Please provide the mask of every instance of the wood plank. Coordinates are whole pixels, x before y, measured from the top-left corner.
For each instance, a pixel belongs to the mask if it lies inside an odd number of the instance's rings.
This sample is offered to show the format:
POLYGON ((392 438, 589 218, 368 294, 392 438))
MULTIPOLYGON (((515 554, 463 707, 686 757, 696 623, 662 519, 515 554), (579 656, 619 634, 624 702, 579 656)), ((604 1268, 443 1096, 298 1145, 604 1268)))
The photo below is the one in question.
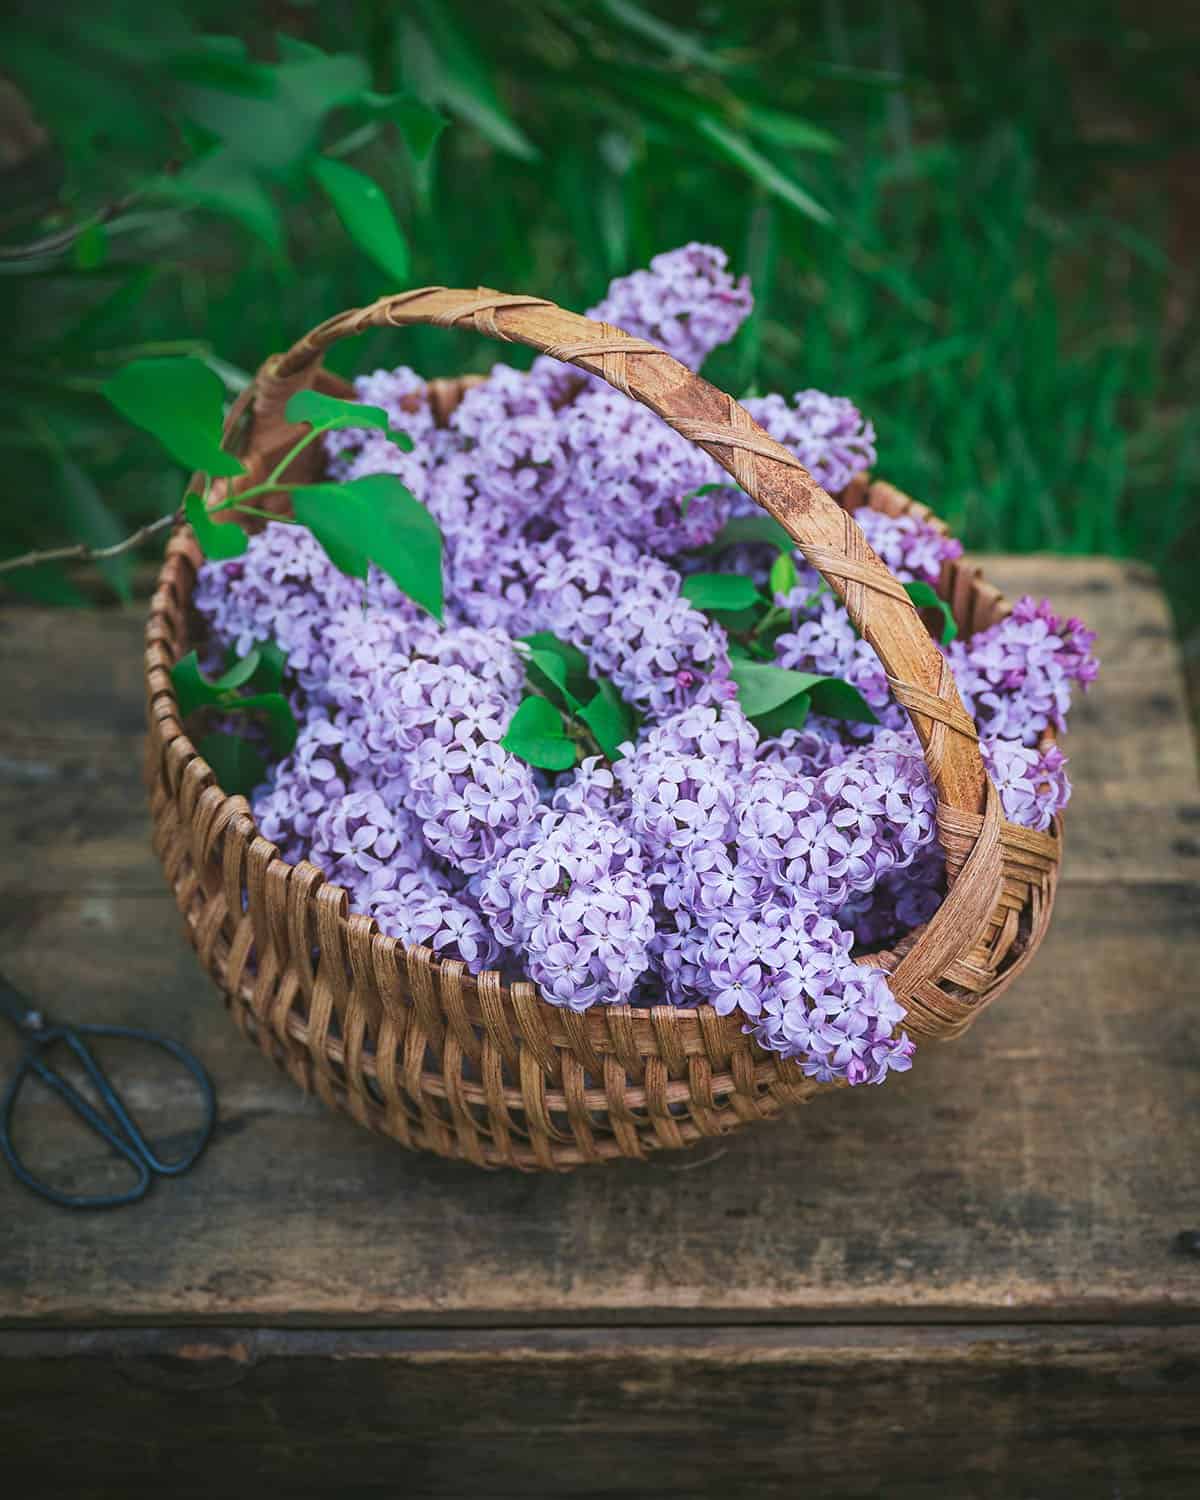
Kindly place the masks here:
MULTIPOLYGON (((1200 925, 1196 886, 1067 886, 1038 962, 962 1041, 925 1050, 912 1074, 881 1089, 825 1096, 784 1123, 745 1131, 698 1153, 557 1177, 491 1174, 409 1153, 306 1100, 234 1032, 178 936, 176 913, 165 898, 36 897, 22 910, 4 906, 3 967, 55 1012, 152 1024, 194 1046, 219 1080, 222 1130, 202 1165, 131 1211, 67 1218, 0 1179, 0 1321, 83 1325, 220 1321, 419 1325, 639 1322, 1184 1319, 1200 1318, 1200 1260, 1175 1251, 1179 1231, 1199 1227, 1200 1155, 1195 1150, 1200 1052, 1200 1009, 1194 1005, 1200 925)), ((52 1167, 84 1178, 103 1158, 51 1110, 37 1123, 38 1149, 52 1167)), ((174 1081, 145 1074, 131 1091, 148 1127, 169 1132, 187 1125, 174 1081)), ((15 1048, 1 1035, 0 1068, 12 1065, 15 1048)))
POLYGON ((1200 1456, 1200 1329, 1155 1328, 1033 1330, 1002 1326, 953 1329, 574 1330, 535 1333, 199 1331, 0 1336, 0 1444, 12 1493, 158 1500, 166 1474, 175 1500, 253 1500, 271 1488, 296 1500, 338 1493, 514 1500, 518 1497, 794 1497, 798 1492, 845 1500, 884 1494, 891 1500, 977 1500, 1030 1495, 1045 1500, 1114 1495, 1126 1500, 1192 1500, 1200 1456))

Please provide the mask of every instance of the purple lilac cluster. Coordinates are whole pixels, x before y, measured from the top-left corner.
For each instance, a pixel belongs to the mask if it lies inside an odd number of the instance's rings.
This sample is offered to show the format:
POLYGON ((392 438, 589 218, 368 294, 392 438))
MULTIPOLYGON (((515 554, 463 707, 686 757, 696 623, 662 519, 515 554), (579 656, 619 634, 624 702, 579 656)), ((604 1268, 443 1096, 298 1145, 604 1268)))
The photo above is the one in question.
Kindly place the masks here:
MULTIPOLYGON (((328 435, 329 473, 340 479, 394 472, 429 509, 443 531, 447 621, 437 625, 374 569, 365 586, 339 573, 306 529, 269 523, 237 561, 204 565, 193 597, 208 630, 208 660, 272 639, 285 649, 300 738, 252 799, 260 828, 288 860, 311 859, 389 934, 477 970, 495 966, 533 977, 549 1001, 576 1010, 608 1002, 710 1004, 816 1079, 876 1084, 911 1065, 913 1048, 884 971, 861 958, 929 919, 945 893, 945 866, 936 837, 935 797, 915 735, 890 695, 885 672, 830 590, 796 553, 797 586, 773 600, 784 622, 772 638, 775 665, 846 679, 859 689, 880 723, 850 726, 813 716, 806 726, 763 738, 738 705, 726 630, 683 597, 681 579, 701 567, 743 568, 765 586, 771 549, 727 548, 717 563, 699 560, 729 518, 753 508, 710 458, 636 403, 577 371, 541 358, 528 374, 498 364, 439 427, 420 377, 407 367, 360 378, 356 391, 415 440, 407 454, 374 428, 328 435), (593 675, 609 677, 642 721, 615 763, 591 754, 557 777, 533 769, 501 744, 525 687, 524 634, 545 630, 582 651, 593 675)), ((1071 690, 1096 675, 1090 632, 1025 599, 1006 621, 947 650, 1008 818, 1044 830, 1070 795, 1062 754, 1039 744, 1043 729, 1062 724, 1071 690)), ((751 308, 748 285, 731 277, 721 250, 691 244, 614 283, 592 315, 659 344, 695 369, 751 308)), ((755 417, 835 493, 875 460, 875 431, 847 399, 808 391, 749 402, 755 417)), ((871 545, 900 578, 936 582, 959 545, 920 517, 857 512, 871 545)))

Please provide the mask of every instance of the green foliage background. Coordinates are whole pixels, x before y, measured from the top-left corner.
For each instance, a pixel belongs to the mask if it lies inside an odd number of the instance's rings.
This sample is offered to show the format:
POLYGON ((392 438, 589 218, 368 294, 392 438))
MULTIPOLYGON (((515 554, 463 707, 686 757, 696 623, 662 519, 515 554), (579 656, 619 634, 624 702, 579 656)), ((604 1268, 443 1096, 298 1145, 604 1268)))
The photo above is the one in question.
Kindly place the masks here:
MULTIPOLYGON (((194 351, 208 357, 232 393, 263 358, 324 317, 409 282, 530 289, 583 309, 611 278, 690 238, 717 241, 754 280, 757 310, 733 346, 716 354, 705 373, 737 393, 816 386, 853 396, 877 423, 883 473, 941 511, 971 547, 1103 552, 1142 557, 1163 570, 1186 633, 1196 631, 1197 507, 1195 217, 1182 172, 1198 136, 1187 104, 1197 64, 1196 27, 1175 7, 1066 0, 988 4, 644 0, 365 0, 338 6, 216 0, 86 0, 64 9, 30 3, 8 20, 0 108, 0 306, 9 334, 0 433, 8 486, 0 517, 0 556, 62 541, 109 542, 180 503, 181 479, 151 440, 122 423, 98 390, 131 357, 194 351), (328 182, 345 176, 319 158, 370 174, 401 233, 340 220, 328 182)), ((342 371, 406 362, 431 375, 488 367, 497 348, 429 329, 338 350, 342 371)), ((46 567, 4 581, 63 603, 82 600, 76 578, 46 567)), ((106 564, 108 586, 127 595, 129 563, 106 564)))

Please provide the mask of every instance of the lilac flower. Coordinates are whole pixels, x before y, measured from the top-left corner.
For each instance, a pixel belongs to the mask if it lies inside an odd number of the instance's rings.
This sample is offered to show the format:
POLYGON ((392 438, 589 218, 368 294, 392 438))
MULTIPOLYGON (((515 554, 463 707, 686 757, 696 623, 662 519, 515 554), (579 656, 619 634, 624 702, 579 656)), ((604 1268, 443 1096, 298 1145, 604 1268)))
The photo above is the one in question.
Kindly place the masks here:
POLYGON ((736 282, 726 269, 728 256, 718 247, 693 242, 679 249, 654 256, 648 270, 640 270, 611 282, 606 299, 588 311, 588 317, 614 324, 626 332, 647 339, 696 371, 713 348, 730 340, 751 310, 752 298, 747 277, 736 282))
POLYGON ((1042 751, 1015 741, 986 739, 980 742, 984 762, 1000 795, 1005 815, 1011 821, 1039 831, 1048 829, 1069 798, 1071 787, 1066 775, 1066 758, 1057 746, 1052 744, 1042 751))
POLYGON ((430 947, 442 958, 462 959, 473 974, 494 967, 501 956, 501 950, 483 919, 471 905, 446 890, 426 873, 401 875, 393 887, 373 894, 367 908, 385 935, 395 937, 408 944, 430 947))
POLYGON ((1039 604, 1027 596, 1019 600, 1008 617, 966 641, 956 640, 946 649, 959 690, 980 728, 990 738, 1016 741, 1032 747, 1048 725, 1063 728, 1074 682, 1086 688, 1099 670, 1092 649, 1096 637, 1077 620, 1059 620, 1046 600, 1039 604))

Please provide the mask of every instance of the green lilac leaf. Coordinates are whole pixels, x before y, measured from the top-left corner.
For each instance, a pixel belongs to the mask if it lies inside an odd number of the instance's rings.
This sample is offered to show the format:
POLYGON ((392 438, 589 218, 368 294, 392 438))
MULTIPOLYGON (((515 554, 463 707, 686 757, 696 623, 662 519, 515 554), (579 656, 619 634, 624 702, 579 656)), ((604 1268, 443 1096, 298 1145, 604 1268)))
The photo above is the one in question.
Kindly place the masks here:
POLYGON ((591 731, 600 749, 611 762, 622 757, 621 745, 634 739, 636 727, 632 711, 622 698, 613 683, 608 678, 601 678, 595 696, 578 712, 578 716, 591 731))
POLYGON ((797 585, 797 572, 791 551, 781 551, 772 566, 769 577, 769 592, 773 599, 778 594, 788 595, 797 585))
POLYGON ((794 541, 780 523, 764 512, 750 515, 735 517, 728 521, 711 544, 703 550, 718 552, 728 547, 745 543, 763 543, 772 545, 783 551, 791 551, 795 545, 794 541))
POLYGON ((230 693, 249 682, 261 666, 261 651, 256 647, 250 650, 244 658, 236 659, 220 677, 211 681, 211 688, 215 694, 230 693))
POLYGON ((722 626, 729 635, 736 636, 752 630, 757 626, 762 614, 761 607, 735 611, 711 610, 709 612, 713 620, 722 626))
POLYGON ((770 665, 736 660, 732 665, 731 674, 737 686, 739 703, 747 717, 754 718, 780 706, 799 694, 807 692, 823 679, 816 675, 770 665))
POLYGON ((139 359, 123 366, 102 388, 105 396, 123 416, 155 437, 179 463, 215 476, 230 477, 246 472, 240 461, 220 448, 223 419, 223 389, 220 379, 200 359, 189 357, 139 359))
POLYGON ((955 639, 958 633, 958 627, 949 605, 938 595, 931 585, 924 581, 914 581, 904 584, 905 589, 915 606, 919 609, 930 608, 939 610, 942 617, 941 642, 944 646, 955 639))
POLYGON ((868 724, 877 724, 879 720, 860 693, 852 684, 837 678, 828 677, 819 679, 810 689, 813 711, 837 719, 868 724))
POLYGON ((586 701, 594 694, 595 685, 591 678, 588 660, 578 648, 549 632, 537 632, 521 638, 522 642, 535 651, 552 653, 560 658, 566 670, 566 685, 580 701, 586 701))
POLYGON ((241 555, 248 549, 248 538, 244 530, 235 523, 218 523, 211 518, 202 497, 192 491, 185 498, 185 515, 195 534, 198 543, 205 557, 212 560, 228 560, 241 555))
POLYGON ((442 537, 433 517, 394 475, 377 474, 340 484, 298 486, 291 491, 295 518, 311 530, 337 567, 351 576, 365 579, 372 560, 412 599, 440 621, 443 612, 442 537))
POLYGON ((567 710, 574 711, 580 708, 580 701, 568 685, 568 673, 566 665, 561 656, 553 652, 531 649, 527 662, 531 670, 530 675, 534 680, 534 685, 557 696, 567 710))
POLYGON ((365 580, 368 575, 370 559, 366 549, 370 539, 370 519, 361 506, 345 496, 345 487, 335 484, 296 486, 291 492, 294 517, 312 532, 337 568, 347 575, 365 580))
POLYGON ((197 709, 216 703, 219 691, 204 677, 199 668, 197 653, 194 649, 176 663, 171 671, 171 681, 177 697, 181 719, 185 719, 197 709))
POLYGON ((515 712, 501 743, 504 749, 535 767, 551 771, 562 771, 574 766, 576 759, 576 746, 565 734, 561 714, 544 697, 530 696, 522 700, 515 712))
POLYGON ((680 592, 694 607, 704 610, 739 611, 753 608, 762 599, 753 581, 744 575, 731 573, 697 573, 689 576, 682 581, 680 592))
POLYGON ((757 716, 752 721, 763 739, 773 738, 783 733, 787 729, 802 729, 806 723, 812 704, 812 699, 808 693, 799 693, 777 707, 757 716))
POLYGON ((328 429, 345 429, 366 428, 384 431, 392 442, 407 453, 413 450, 412 438, 405 432, 391 428, 389 415, 381 408, 331 396, 315 390, 302 390, 293 395, 286 405, 285 414, 289 422, 328 429))
POLYGON ((837 718, 866 723, 877 723, 877 719, 856 688, 843 680, 781 668, 773 665, 734 660, 731 665, 731 674, 738 688, 739 702, 746 716, 755 720, 778 709, 801 693, 810 699, 813 711, 837 718))
POLYGON ((227 710, 264 713, 267 717, 269 733, 273 748, 278 755, 285 755, 294 747, 298 734, 298 727, 289 701, 285 695, 279 692, 265 692, 234 700, 223 705, 227 710))
POLYGON ((351 239, 398 285, 407 282, 410 272, 410 254, 408 244, 384 192, 372 178, 343 162, 327 157, 318 157, 309 165, 312 175, 331 200, 338 216, 351 239))
POLYGON ((229 794, 248 797, 267 777, 267 766, 255 746, 239 736, 225 733, 213 733, 203 738, 197 747, 199 753, 212 769, 220 787, 229 794))
POLYGON ((263 641, 256 647, 260 659, 258 668, 253 675, 250 685, 258 692, 275 692, 281 689, 287 662, 287 653, 273 641, 263 641))

